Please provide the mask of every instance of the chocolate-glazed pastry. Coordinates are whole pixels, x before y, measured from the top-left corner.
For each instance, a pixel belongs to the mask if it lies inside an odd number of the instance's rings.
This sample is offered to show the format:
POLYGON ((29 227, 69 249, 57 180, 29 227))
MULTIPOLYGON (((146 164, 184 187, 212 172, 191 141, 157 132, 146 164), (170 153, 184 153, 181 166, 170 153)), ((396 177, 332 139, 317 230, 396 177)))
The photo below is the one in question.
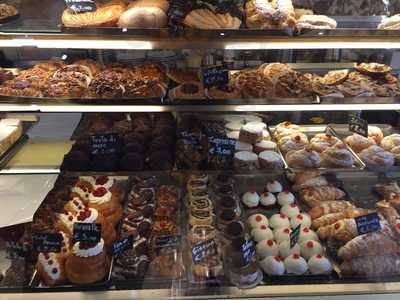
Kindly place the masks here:
POLYGON ((224 196, 220 198, 218 202, 219 208, 223 210, 227 209, 228 210, 232 210, 236 208, 237 207, 237 203, 235 199, 233 197, 229 196, 224 196))
POLYGON ((144 145, 139 143, 140 142, 132 142, 127 144, 126 144, 123 149, 123 152, 126 154, 132 152, 143 153, 144 151, 144 145))
POLYGON ((236 220, 237 216, 234 210, 224 210, 220 215, 219 221, 221 224, 219 225, 226 225, 236 220))
POLYGON ((129 133, 132 129, 132 125, 131 121, 127 120, 121 120, 116 122, 115 122, 113 126, 113 130, 118 133, 123 134, 129 133))
POLYGON ((173 167, 173 160, 170 153, 168 152, 161 151, 157 151, 150 154, 148 162, 150 169, 155 170, 171 170, 173 167))
POLYGON ((148 150, 149 152, 164 151, 173 147, 174 143, 173 139, 168 136, 158 136, 160 137, 153 138, 149 144, 149 148, 148 150))
POLYGON ((240 237, 244 234, 244 225, 243 223, 239 221, 235 221, 227 225, 227 226, 224 231, 225 234, 227 238, 232 239, 236 239, 240 237))
POLYGON ((91 162, 90 169, 94 171, 116 171, 117 169, 117 165, 118 161, 117 159, 117 155, 113 154, 100 154, 94 156, 91 162))
POLYGON ((120 159, 119 163, 119 167, 121 170, 130 171, 140 171, 144 169, 144 158, 141 154, 136 152, 132 152, 125 155, 120 159))
POLYGON ((112 277, 117 280, 124 280, 137 278, 144 277, 147 273, 150 262, 147 255, 142 255, 138 256, 133 249, 126 251, 119 255, 117 259, 115 260, 115 264, 113 270, 112 277))
POLYGON ((124 140, 125 144, 134 143, 138 143, 144 145, 147 141, 148 139, 149 138, 144 135, 138 132, 129 132, 124 136, 124 140))
POLYGON ((78 171, 85 171, 89 170, 91 162, 85 153, 81 151, 72 151, 65 155, 62 163, 60 167, 61 170, 78 171))
POLYGON ((176 186, 170 185, 161 185, 157 193, 156 200, 158 205, 163 206, 170 206, 175 208, 176 210, 180 205, 180 198, 179 200, 180 194, 179 190, 176 186))
POLYGON ((152 132, 153 137, 171 136, 173 137, 175 134, 175 129, 173 126, 167 125, 159 125, 155 127, 152 132))

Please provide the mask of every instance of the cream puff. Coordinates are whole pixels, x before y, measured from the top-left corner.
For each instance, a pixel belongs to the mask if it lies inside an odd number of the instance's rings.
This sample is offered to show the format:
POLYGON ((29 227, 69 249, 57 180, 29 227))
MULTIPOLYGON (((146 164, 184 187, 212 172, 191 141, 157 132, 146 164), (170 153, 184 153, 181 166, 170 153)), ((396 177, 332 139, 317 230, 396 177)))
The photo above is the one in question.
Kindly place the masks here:
POLYGON ((254 208, 258 206, 260 201, 260 197, 256 190, 253 189, 253 190, 247 192, 243 194, 242 199, 241 197, 242 202, 246 207, 250 208, 254 208))
POLYGON ((284 241, 289 240, 290 240, 291 229, 287 227, 284 227, 276 229, 273 232, 276 240, 278 244, 284 241))
POLYGON ((249 217, 248 216, 247 222, 250 226, 252 229, 260 226, 261 225, 269 226, 268 218, 265 215, 261 214, 254 214, 249 217))
POLYGON ((319 241, 319 239, 316 233, 308 227, 302 227, 299 235, 299 239, 298 242, 300 243, 304 241, 310 240, 319 241))
POLYGON ((256 252, 258 256, 262 259, 269 256, 275 256, 279 254, 278 246, 274 240, 270 239, 266 240, 263 240, 256 244, 256 252))
POLYGON ((311 274, 317 274, 315 275, 326 274, 330 274, 332 271, 332 265, 328 259, 322 255, 318 254, 311 257, 308 262, 309 267, 311 274))
POLYGON ((289 204, 291 204, 295 202, 295 198, 293 194, 289 191, 288 190, 284 190, 278 194, 277 198, 279 205, 283 206, 289 204))
POLYGON ((274 214, 269 220, 270 227, 271 227, 274 229, 285 227, 290 227, 290 223, 289 219, 286 215, 280 214, 274 214))
POLYGON ((305 274, 308 270, 308 265, 306 261, 300 255, 296 254, 293 254, 289 256, 284 260, 285 267, 288 273, 290 274, 301 275, 305 274))
POLYGON ((279 256, 269 256, 260 261, 260 266, 267 275, 274 276, 279 276, 284 274, 285 272, 285 266, 279 256))
POLYGON ((292 229, 294 229, 298 227, 300 225, 303 227, 311 227, 311 218, 308 214, 304 213, 301 213, 296 216, 290 219, 290 225, 292 229))
POLYGON ((316 241, 312 240, 307 240, 300 243, 301 253, 302 257, 303 257, 308 260, 309 259, 313 256, 319 254, 323 255, 323 249, 320 243, 316 241))
POLYGON ((273 181, 269 181, 266 186, 266 190, 272 193, 278 193, 282 192, 283 188, 281 184, 281 183, 276 180, 271 180, 273 181))
POLYGON ((290 246, 290 240, 286 240, 278 244, 279 255, 284 259, 293 254, 301 255, 301 249, 299 245, 299 244, 296 243, 291 249, 290 246))
POLYGON ((261 226, 252 229, 251 231, 251 235, 256 242, 261 242, 259 241, 265 240, 274 239, 274 235, 272 231, 268 226, 264 225, 259 225, 261 226))
POLYGON ((272 206, 276 204, 277 200, 275 196, 275 195, 270 192, 263 192, 260 196, 260 204, 263 206, 267 207, 272 206))
POLYGON ((298 207, 295 203, 290 203, 292 204, 287 204, 282 206, 280 212, 285 215, 289 217, 290 218, 292 218, 296 216, 300 213, 300 209, 298 207))

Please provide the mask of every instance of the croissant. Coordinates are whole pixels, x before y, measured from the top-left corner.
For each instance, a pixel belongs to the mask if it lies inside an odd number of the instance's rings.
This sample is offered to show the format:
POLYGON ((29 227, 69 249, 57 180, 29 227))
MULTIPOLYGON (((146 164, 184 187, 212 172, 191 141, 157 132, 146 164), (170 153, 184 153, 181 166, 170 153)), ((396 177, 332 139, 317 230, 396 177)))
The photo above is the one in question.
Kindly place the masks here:
POLYGON ((325 226, 330 225, 340 220, 348 218, 353 218, 369 214, 370 213, 374 212, 373 210, 365 209, 358 209, 350 208, 348 209, 340 212, 327 214, 318 218, 313 220, 312 225, 316 228, 322 227, 325 226))
POLYGON ((385 200, 381 201, 380 200, 377 204, 378 211, 385 217, 392 229, 399 237, 400 235, 400 215, 391 203, 385 200))
POLYGON ((357 236, 358 232, 356 223, 354 219, 344 219, 338 221, 331 225, 325 226, 318 229, 317 233, 321 240, 325 240, 329 238, 332 238, 340 241, 347 242, 351 240, 357 236))
POLYGON ((326 186, 307 188, 305 189, 300 191, 299 194, 300 198, 310 207, 320 206, 321 202, 341 199, 345 196, 344 192, 338 188, 332 185, 328 185, 326 186))
POLYGON ((398 244, 391 238, 387 235, 383 233, 379 232, 374 232, 358 236, 348 242, 338 250, 338 257, 344 260, 350 260, 356 257, 365 256, 371 256, 395 253, 399 252, 400 249, 398 244))
POLYGON ((313 220, 327 214, 342 212, 343 211, 350 208, 354 208, 354 205, 347 201, 339 200, 336 200, 332 201, 327 201, 322 203, 318 206, 314 207, 308 212, 311 217, 313 220))
POLYGON ((383 276, 387 275, 398 274, 400 269, 400 256, 396 254, 390 254, 386 255, 364 257, 358 257, 348 261, 343 262, 340 266, 340 269, 343 275, 376 276, 383 276))

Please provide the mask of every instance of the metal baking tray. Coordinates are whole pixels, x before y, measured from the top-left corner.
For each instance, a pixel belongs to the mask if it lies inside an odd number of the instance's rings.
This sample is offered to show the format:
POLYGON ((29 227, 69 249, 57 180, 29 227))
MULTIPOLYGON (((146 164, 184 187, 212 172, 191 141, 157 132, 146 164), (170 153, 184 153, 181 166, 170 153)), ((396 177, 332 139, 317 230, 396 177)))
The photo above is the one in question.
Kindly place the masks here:
MULTIPOLYGON (((323 167, 312 169, 303 169, 293 168, 288 165, 286 161, 286 158, 283 154, 282 157, 284 158, 285 164, 290 171, 295 172, 299 172, 313 170, 318 170, 326 172, 339 172, 339 171, 343 172, 356 171, 365 169, 365 165, 351 148, 346 145, 346 149, 350 151, 353 156, 354 160, 354 164, 352 168, 323 168, 323 167)), ((335 131, 331 129, 330 125, 301 125, 301 131, 310 139, 319 133, 329 133, 341 139, 341 136, 336 136, 335 131)), ((271 133, 274 132, 275 128, 274 125, 270 127, 271 133)))
MULTIPOLYGON (((108 290, 112 285, 111 277, 114 258, 110 255, 108 255, 110 262, 110 266, 106 276, 102 281, 94 283, 88 284, 80 284, 82 285, 74 284, 67 284, 56 286, 48 286, 44 285, 35 268, 31 279, 28 286, 36 291, 44 292, 69 290, 72 291, 78 291, 85 290, 83 291, 100 290, 108 290)), ((127 192, 127 186, 129 186, 129 178, 125 176, 118 176, 116 179, 124 192, 123 197, 123 203, 125 203, 128 196, 129 192, 127 192)), ((117 228, 120 228, 120 224, 118 224, 117 228)), ((72 175, 66 174, 67 177, 72 175)))
MULTIPOLYGON (((130 279, 124 280, 113 279, 112 274, 114 267, 113 263, 110 273, 110 279, 117 289, 130 289, 134 288, 141 289, 164 288, 175 288, 177 285, 184 284, 184 278, 175 279, 150 276, 139 277, 130 279)), ((141 177, 155 176, 157 180, 156 191, 159 186, 164 185, 175 185, 181 189, 181 193, 180 198, 183 198, 180 180, 178 173, 172 174, 164 172, 162 174, 154 175, 154 172, 150 172, 148 176, 138 175, 141 177)), ((131 190, 134 188, 133 179, 135 179, 131 176, 128 182, 129 182, 127 192, 124 203, 124 217, 129 200, 131 190)), ((180 231, 181 240, 180 242, 182 246, 182 240, 183 232, 182 234, 183 212, 182 214, 183 205, 181 205, 180 210, 177 217, 178 226, 180 226, 181 232, 180 231)), ((121 220, 117 233, 118 233, 118 240, 121 237, 122 225, 123 220, 121 220)), ((117 259, 117 257, 113 256, 113 261, 117 259)), ((182 252, 181 248, 178 253, 182 252)))

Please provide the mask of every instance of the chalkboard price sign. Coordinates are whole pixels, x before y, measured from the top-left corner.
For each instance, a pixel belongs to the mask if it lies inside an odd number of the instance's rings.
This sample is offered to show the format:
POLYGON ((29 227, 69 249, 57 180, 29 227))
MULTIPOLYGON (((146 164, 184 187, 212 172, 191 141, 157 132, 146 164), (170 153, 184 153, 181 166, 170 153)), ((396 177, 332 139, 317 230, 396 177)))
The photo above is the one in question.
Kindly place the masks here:
POLYGON ((79 13, 88 12, 92 12, 96 11, 97 7, 96 6, 95 0, 65 0, 67 6, 72 12, 79 13))
POLYGON ((250 263, 253 257, 255 256, 256 252, 255 248, 255 244, 253 240, 247 240, 242 244, 241 249, 244 261, 246 265, 250 263))
POLYGON ((109 154, 117 152, 119 147, 120 139, 118 134, 103 134, 101 135, 92 135, 91 138, 91 152, 93 155, 102 154, 109 154))
POLYGON ((209 137, 209 153, 210 155, 223 156, 233 156, 234 152, 235 152, 236 140, 227 138, 221 138, 213 136, 209 137))
POLYGON ((357 117, 353 116, 355 117, 351 117, 349 121, 349 131, 355 133, 359 134, 365 137, 368 137, 368 122, 365 120, 361 118, 357 117))
POLYGON ((359 235, 360 235, 381 230, 380 219, 377 213, 374 213, 363 216, 357 217, 355 219, 359 235))
POLYGON ((61 234, 57 233, 43 233, 41 234, 34 234, 32 238, 33 238, 33 249, 37 252, 41 252, 46 253, 48 252, 57 253, 61 252, 61 245, 63 238, 61 234))
POLYGON ((113 255, 116 255, 121 253, 129 249, 132 249, 133 247, 133 242, 134 240, 133 235, 131 235, 123 239, 115 241, 112 246, 112 251, 113 255))
POLYGON ((206 88, 210 88, 215 86, 219 87, 228 85, 229 83, 229 73, 228 69, 222 66, 218 66, 216 67, 205 68, 202 70, 203 86, 206 88))
POLYGON ((215 241, 213 239, 201 243, 192 248, 192 258, 194 263, 199 263, 209 256, 212 256, 217 254, 217 249, 215 241))
POLYGON ((96 244, 100 241, 101 237, 101 224, 91 223, 84 223, 76 222, 75 224, 74 222, 73 233, 73 237, 75 242, 83 242, 96 244))

